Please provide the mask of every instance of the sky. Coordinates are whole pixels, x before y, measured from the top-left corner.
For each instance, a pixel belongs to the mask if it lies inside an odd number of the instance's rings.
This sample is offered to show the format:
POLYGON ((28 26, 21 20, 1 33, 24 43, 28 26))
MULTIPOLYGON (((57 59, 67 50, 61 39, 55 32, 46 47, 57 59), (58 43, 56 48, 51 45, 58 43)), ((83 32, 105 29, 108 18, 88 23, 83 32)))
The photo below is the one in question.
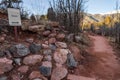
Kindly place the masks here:
POLYGON ((36 14, 46 14, 47 12, 47 10, 49 7, 50 6, 48 1, 50 0, 23 0, 23 4, 26 10, 28 10, 30 13, 31 15, 31 13, 36 14))
POLYGON ((90 13, 95 14, 99 13, 103 13, 110 12, 116 9, 116 2, 119 1, 119 5, 120 4, 120 0, 90 0, 89 1, 87 4, 87 12, 90 13))
MULTIPOLYGON (((94 14, 103 13, 110 12, 116 9, 116 1, 119 1, 119 5, 120 4, 120 0, 88 0, 88 2, 86 4, 85 11, 88 13, 94 14)), ((48 0, 22 0, 24 1, 24 5, 26 8, 27 9, 31 12, 35 14, 40 14, 38 13, 42 14, 46 14, 47 12, 48 7, 49 9, 49 4, 48 0)))
MULTIPOLYGON (((116 1, 119 1, 119 5, 120 4, 120 0, 88 0, 88 2, 86 4, 85 11, 88 13, 94 14, 103 13, 110 12, 114 10, 115 10, 116 6, 116 1)), ((29 11, 30 13, 31 15, 31 13, 38 14, 46 14, 47 12, 47 10, 49 7, 50 6, 48 1, 50 1, 48 0, 23 0, 25 9, 29 11)), ((51 1, 53 0, 50 0, 51 1)))

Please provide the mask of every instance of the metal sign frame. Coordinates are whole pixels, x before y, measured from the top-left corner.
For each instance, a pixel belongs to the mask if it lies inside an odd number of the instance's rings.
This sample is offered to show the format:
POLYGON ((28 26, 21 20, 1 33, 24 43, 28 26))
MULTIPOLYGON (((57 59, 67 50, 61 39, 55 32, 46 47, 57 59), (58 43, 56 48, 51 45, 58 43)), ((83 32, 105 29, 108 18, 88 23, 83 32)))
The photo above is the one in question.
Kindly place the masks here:
POLYGON ((21 23, 21 19, 20 10, 19 9, 11 8, 6 9, 8 10, 8 14, 9 24, 11 26, 21 26, 22 24, 21 23))

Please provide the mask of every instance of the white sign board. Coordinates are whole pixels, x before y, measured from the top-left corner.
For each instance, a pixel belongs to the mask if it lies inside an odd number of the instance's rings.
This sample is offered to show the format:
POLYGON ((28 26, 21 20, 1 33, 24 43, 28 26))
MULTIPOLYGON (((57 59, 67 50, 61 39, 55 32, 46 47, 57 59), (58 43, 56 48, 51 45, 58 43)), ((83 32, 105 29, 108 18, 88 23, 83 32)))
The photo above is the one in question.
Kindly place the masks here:
POLYGON ((21 22, 20 11, 19 9, 9 8, 8 7, 8 12, 9 24, 11 26, 21 26, 21 22))

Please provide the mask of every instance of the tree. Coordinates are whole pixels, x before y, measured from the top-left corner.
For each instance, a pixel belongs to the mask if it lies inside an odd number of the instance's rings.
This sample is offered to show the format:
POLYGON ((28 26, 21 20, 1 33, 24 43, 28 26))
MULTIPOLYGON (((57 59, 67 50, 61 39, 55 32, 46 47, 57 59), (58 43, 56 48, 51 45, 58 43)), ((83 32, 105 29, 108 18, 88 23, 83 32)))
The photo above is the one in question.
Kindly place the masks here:
POLYGON ((3 11, 7 12, 7 8, 13 8, 20 9, 22 19, 24 19, 28 17, 28 12, 22 7, 23 1, 21 0, 2 0, 0 5, 0 9, 5 10, 3 11))
POLYGON ((91 24, 90 30, 93 32, 95 32, 95 28, 94 24, 91 24))
POLYGON ((4 10, 7 10, 7 8, 21 8, 21 5, 23 1, 21 0, 2 0, 1 3, 0 8, 4 10))
POLYGON ((35 21, 35 17, 33 13, 30 17, 31 20, 34 21, 35 21))
POLYGON ((104 22, 105 22, 105 26, 106 24, 109 28, 111 26, 110 23, 111 25, 111 20, 112 20, 110 16, 106 16, 104 22))
POLYGON ((117 17, 117 22, 115 24, 115 41, 118 43, 120 43, 120 13, 118 12, 119 8, 119 1, 116 1, 116 5, 117 17))
POLYGON ((52 7, 47 9, 49 10, 48 11, 47 16, 48 20, 53 21, 57 20, 56 19, 56 15, 52 7))
POLYGON ((46 16, 45 15, 41 15, 40 18, 40 20, 46 20, 46 16))
POLYGON ((67 30, 72 33, 76 33, 80 32, 80 28, 81 30, 84 15, 84 11, 85 7, 84 9, 85 3, 87 1, 83 0, 56 0, 58 1, 53 0, 53 3, 52 8, 54 8, 54 12, 56 13, 57 19, 60 23, 60 24, 65 26, 66 30, 67 30))

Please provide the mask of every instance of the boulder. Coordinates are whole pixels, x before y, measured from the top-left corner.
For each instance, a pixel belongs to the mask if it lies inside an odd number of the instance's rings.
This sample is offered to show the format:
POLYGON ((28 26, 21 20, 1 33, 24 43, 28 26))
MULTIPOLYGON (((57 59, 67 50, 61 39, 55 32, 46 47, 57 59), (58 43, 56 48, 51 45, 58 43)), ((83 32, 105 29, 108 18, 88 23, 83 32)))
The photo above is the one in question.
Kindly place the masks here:
POLYGON ((21 58, 15 58, 14 60, 17 65, 21 65, 21 58))
POLYGON ((50 43, 48 44, 54 44, 56 42, 56 38, 50 38, 48 42, 50 43))
POLYGON ((78 43, 85 44, 83 45, 88 45, 89 41, 89 40, 85 35, 81 34, 82 35, 76 35, 75 37, 75 41, 78 43))
POLYGON ((40 72, 45 76, 50 76, 51 75, 52 67, 52 63, 47 61, 46 61, 44 62, 43 62, 39 69, 40 69, 40 72))
POLYGON ((31 80, 40 80, 38 79, 43 80, 49 80, 46 78, 42 75, 41 75, 39 71, 34 71, 30 73, 29 78, 31 80))
POLYGON ((82 76, 72 75, 73 74, 68 74, 67 79, 68 80, 97 80, 95 78, 91 78, 82 76))
POLYGON ((48 36, 51 37, 56 37, 57 34, 56 33, 52 33, 48 36))
POLYGON ((18 71, 22 73, 26 73, 29 69, 29 66, 22 66, 18 68, 18 71))
POLYGON ((4 37, 8 36, 6 34, 2 34, 3 38, 4 37))
POLYGON ((70 34, 66 36, 66 40, 69 42, 73 42, 74 40, 74 34, 70 34))
POLYGON ((82 37, 78 36, 75 36, 75 41, 78 42, 82 41, 82 37))
POLYGON ((0 51, 0 57, 4 57, 5 55, 4 51, 0 51))
POLYGON ((31 55, 29 56, 28 56, 23 59, 23 63, 27 65, 35 65, 36 63, 40 63, 43 58, 43 56, 39 55, 31 55))
POLYGON ((12 57, 12 56, 9 50, 6 50, 4 51, 7 57, 11 59, 12 57))
POLYGON ((60 64, 64 64, 65 63, 67 59, 68 49, 59 49, 57 50, 56 50, 53 57, 56 63, 60 64))
POLYGON ((15 57, 22 57, 28 55, 30 52, 28 47, 23 44, 16 44, 18 45, 14 45, 10 47, 10 51, 13 55, 15 57))
POLYGON ((35 78, 40 78, 41 76, 40 72, 38 71, 34 71, 30 73, 29 78, 31 80, 35 78))
POLYGON ((55 44, 49 44, 49 48, 52 50, 56 50, 56 48, 57 48, 55 44))
POLYGON ((51 61, 52 60, 52 56, 50 55, 46 55, 44 58, 45 61, 51 61))
POLYGON ((70 50, 73 54, 74 57, 76 61, 79 61, 84 58, 80 53, 80 48, 79 50, 78 46, 74 45, 70 45, 70 50))
POLYGON ((27 41, 25 42, 32 43, 33 43, 34 39, 33 38, 29 38, 25 40, 27 41))
POLYGON ((42 44, 42 48, 46 49, 49 48, 49 45, 45 44, 42 44))
POLYGON ((39 53, 42 47, 41 44, 38 44, 32 43, 29 47, 31 53, 39 53))
POLYGON ((8 80, 7 77, 8 76, 2 76, 1 78, 0 76, 0 80, 8 80))
POLYGON ((48 45, 50 43, 47 41, 43 42, 48 45))
POLYGON ((47 24, 53 27, 59 27, 59 22, 54 22, 56 21, 52 22, 54 21, 50 22, 47 24))
POLYGON ((74 58, 73 55, 74 54, 69 53, 67 56, 67 63, 68 67, 73 68, 73 67, 77 67, 77 63, 74 58))
POLYGON ((52 32, 56 33, 60 31, 60 28, 54 28, 52 32))
POLYGON ((52 50, 50 49, 45 49, 43 52, 44 55, 51 55, 52 54, 52 50))
POLYGON ((6 73, 4 72, 9 72, 12 68, 13 70, 13 64, 12 66, 13 61, 9 59, 5 58, 0 58, 0 75, 6 73))
POLYGON ((53 28, 50 26, 46 26, 45 29, 46 30, 52 31, 53 28))
POLYGON ((12 77, 12 80, 21 80, 20 75, 16 74, 14 74, 10 77, 12 77))
POLYGON ((45 25, 36 25, 32 26, 29 26, 29 29, 27 30, 34 32, 39 32, 44 31, 45 25))
POLYGON ((58 34, 56 38, 58 38, 56 39, 61 41, 65 39, 65 34, 61 33, 59 34, 58 34))
POLYGON ((67 44, 63 42, 56 42, 55 45, 59 48, 67 48, 67 44))
POLYGON ((0 37, 0 43, 3 43, 5 41, 5 37, 0 37))
POLYGON ((43 36, 48 37, 46 36, 50 36, 48 35, 52 32, 48 31, 44 31, 43 34, 43 36))
POLYGON ((34 79, 32 80, 42 80, 44 79, 36 78, 34 79))
POLYGON ((68 72, 66 68, 62 67, 58 67, 54 69, 53 70, 51 77, 51 80, 61 80, 67 76, 68 72))

